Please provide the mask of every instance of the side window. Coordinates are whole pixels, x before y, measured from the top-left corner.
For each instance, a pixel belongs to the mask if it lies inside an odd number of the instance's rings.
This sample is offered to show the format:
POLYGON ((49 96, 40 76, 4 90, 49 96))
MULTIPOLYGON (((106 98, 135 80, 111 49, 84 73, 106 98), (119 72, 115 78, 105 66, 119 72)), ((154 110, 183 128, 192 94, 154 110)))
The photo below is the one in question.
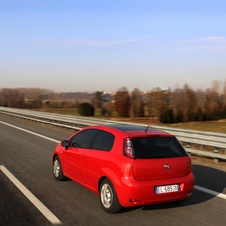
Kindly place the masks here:
POLYGON ((89 129, 85 130, 75 135, 71 140, 70 146, 73 147, 81 148, 85 148, 89 149, 93 140, 95 137, 98 131, 99 130, 93 129, 89 129))
POLYGON ((115 136, 112 134, 105 131, 100 131, 97 136, 93 145, 93 149, 106 151, 110 151, 111 150, 114 143, 115 136))

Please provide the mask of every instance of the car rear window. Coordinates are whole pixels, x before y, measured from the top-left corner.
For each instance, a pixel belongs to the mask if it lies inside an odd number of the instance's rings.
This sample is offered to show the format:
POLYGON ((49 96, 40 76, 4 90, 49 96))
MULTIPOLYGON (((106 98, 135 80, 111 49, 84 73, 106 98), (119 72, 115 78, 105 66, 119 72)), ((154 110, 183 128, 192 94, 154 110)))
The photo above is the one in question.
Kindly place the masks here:
POLYGON ((181 145, 175 137, 134 137, 136 138, 131 138, 133 145, 133 146, 135 153, 135 157, 138 159, 142 159, 163 158, 170 158, 187 156, 187 154, 181 145))

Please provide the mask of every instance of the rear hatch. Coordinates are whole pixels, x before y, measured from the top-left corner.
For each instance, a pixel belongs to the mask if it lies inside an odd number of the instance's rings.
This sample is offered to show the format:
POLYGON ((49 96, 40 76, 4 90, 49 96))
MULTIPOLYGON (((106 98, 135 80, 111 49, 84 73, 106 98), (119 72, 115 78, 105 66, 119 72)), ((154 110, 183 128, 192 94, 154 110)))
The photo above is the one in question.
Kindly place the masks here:
POLYGON ((135 154, 135 158, 133 166, 133 174, 135 179, 139 181, 145 180, 160 179, 164 179, 180 177, 186 176, 191 173, 191 162, 189 157, 181 145, 175 137, 135 137, 131 138, 133 147, 135 154))

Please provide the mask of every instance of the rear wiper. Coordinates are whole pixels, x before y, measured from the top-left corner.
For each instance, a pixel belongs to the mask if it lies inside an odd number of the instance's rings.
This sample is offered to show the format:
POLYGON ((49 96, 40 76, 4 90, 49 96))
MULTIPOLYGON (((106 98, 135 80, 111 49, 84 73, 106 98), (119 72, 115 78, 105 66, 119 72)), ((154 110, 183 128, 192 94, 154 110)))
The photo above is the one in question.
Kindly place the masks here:
POLYGON ((163 155, 150 155, 144 156, 141 158, 163 158, 167 155, 165 154, 161 154, 163 155))

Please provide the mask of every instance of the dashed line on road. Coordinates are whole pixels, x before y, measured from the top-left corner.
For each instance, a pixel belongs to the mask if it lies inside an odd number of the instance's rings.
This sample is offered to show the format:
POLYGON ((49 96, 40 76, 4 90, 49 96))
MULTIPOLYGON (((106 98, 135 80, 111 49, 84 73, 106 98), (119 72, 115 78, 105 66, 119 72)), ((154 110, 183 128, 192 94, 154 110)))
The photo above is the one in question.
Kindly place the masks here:
POLYGON ((11 181, 27 198, 46 218, 47 219, 54 225, 61 225, 62 223, 47 207, 30 192, 15 176, 4 166, 2 165, 0 165, 0 169, 11 181))

